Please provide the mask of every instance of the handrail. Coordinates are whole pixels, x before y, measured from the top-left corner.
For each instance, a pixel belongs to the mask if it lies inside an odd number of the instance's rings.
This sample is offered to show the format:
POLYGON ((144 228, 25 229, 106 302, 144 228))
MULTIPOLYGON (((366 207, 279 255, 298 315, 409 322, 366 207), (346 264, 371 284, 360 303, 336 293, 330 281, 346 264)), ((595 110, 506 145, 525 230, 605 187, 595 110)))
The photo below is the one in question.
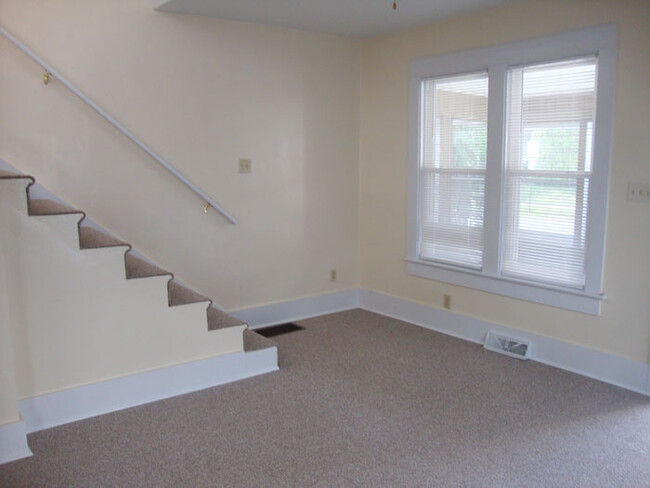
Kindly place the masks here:
POLYGON ((232 224, 237 224, 237 220, 193 183, 139 139, 121 124, 95 103, 87 96, 36 55, 20 41, 1 26, 0 27, 0 33, 20 49, 45 70, 44 81, 46 84, 51 77, 55 78, 79 98, 87 104, 134 143, 144 151, 158 163, 205 201, 204 211, 206 212, 210 206, 216 210, 232 224))

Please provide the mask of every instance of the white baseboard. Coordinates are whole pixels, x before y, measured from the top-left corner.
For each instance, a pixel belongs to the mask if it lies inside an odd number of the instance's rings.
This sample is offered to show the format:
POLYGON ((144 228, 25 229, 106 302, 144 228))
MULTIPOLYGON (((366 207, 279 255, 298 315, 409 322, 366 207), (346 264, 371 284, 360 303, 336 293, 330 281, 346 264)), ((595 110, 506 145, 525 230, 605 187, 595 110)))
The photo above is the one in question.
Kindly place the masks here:
POLYGON ((25 428, 28 433, 103 414, 231 382, 278 370, 277 347, 257 351, 228 354, 110 380, 31 398, 20 401, 18 407, 25 423, 25 428))
POLYGON ((19 421, 6 424, 0 426, 0 464, 6 463, 27 457, 29 457, 33 455, 27 443, 27 432, 24 420, 19 421))
POLYGON ((331 313, 357 308, 359 304, 359 288, 318 295, 266 305, 258 306, 230 311, 229 314, 248 324, 250 329, 255 329, 280 324, 331 313))
POLYGON ((558 340, 502 326, 465 316, 445 310, 437 309, 406 300, 375 292, 360 290, 360 304, 361 308, 473 342, 482 344, 488 330, 532 342, 531 359, 543 363, 650 396, 650 372, 649 365, 558 340))
POLYGON ((650 395, 650 370, 648 364, 638 362, 558 340, 476 319, 446 310, 429 307, 418 303, 363 289, 352 289, 343 291, 273 304, 242 309, 230 313, 246 323, 253 329, 350 309, 358 307, 476 343, 482 344, 488 331, 492 331, 532 342, 531 359, 543 363, 647 395, 650 395))
MULTIPOLYGON (((650 395, 650 371, 648 365, 561 341, 510 328, 383 294, 360 289, 352 289, 264 306, 241 309, 231 313, 254 328, 258 328, 359 307, 433 330, 477 343, 482 343, 488 331, 493 331, 532 342, 531 359, 644 394, 650 395)), ((19 427, 0 426, 0 442, 17 436, 20 440, 8 444, 10 451, 22 458, 31 454, 23 438, 27 433, 214 386, 277 370, 277 347, 258 351, 226 355, 84 386, 20 401, 19 408, 24 420, 19 427), (22 438, 15 432, 22 428, 22 438)))

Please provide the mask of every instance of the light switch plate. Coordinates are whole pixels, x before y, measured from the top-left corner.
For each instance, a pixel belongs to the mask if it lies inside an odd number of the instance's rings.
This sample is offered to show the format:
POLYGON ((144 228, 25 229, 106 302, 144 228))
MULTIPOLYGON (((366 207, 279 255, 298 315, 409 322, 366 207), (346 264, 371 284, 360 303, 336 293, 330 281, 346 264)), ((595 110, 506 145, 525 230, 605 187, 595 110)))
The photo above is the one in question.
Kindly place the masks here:
POLYGON ((250 159, 239 159, 238 164, 238 172, 241 173, 251 173, 252 171, 252 164, 250 159))

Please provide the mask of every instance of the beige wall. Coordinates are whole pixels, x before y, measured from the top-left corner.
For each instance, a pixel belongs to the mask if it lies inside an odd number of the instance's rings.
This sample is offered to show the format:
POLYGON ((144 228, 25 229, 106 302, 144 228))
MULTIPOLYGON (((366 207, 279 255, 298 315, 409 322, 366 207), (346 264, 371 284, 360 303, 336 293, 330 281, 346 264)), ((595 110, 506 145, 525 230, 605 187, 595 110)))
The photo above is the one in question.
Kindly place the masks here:
POLYGON ((83 1, 79 0, 0 0, 0 23, 208 193, 242 222, 232 227, 214 212, 204 216, 201 201, 56 82, 43 87, 40 68, 4 39, 0 38, 0 157, 35 175, 37 180, 169 270, 228 310, 355 287, 358 283, 358 155, 359 41, 280 28, 155 12, 140 0, 83 1), (237 174, 237 158, 252 158, 253 174, 237 174), (338 269, 338 282, 329 282, 329 269, 338 269))
POLYGON ((629 181, 650 181, 650 136, 650 93, 648 81, 650 77, 650 3, 646 0, 532 0, 513 4, 368 41, 363 44, 361 73, 360 218, 361 287, 441 308, 444 293, 451 294, 452 311, 645 362, 649 360, 650 334, 650 205, 625 202, 626 186, 629 181), (410 276, 405 273, 406 238, 408 102, 409 61, 417 58, 576 29, 615 21, 619 28, 619 42, 612 167, 611 171, 604 290, 608 298, 603 304, 601 316, 595 317, 410 276))
POLYGON ((43 184, 85 210, 98 221, 229 310, 357 286, 438 307, 444 293, 451 293, 453 311, 641 361, 648 361, 650 338, 650 206, 625 202, 627 181, 650 181, 649 94, 650 8, 647 0, 529 0, 363 42, 278 28, 153 12, 141 1, 0 0, 0 22, 134 131, 241 220, 241 226, 228 226, 216 214, 203 215, 200 202, 56 83, 43 88, 38 67, 0 38, 0 156, 35 174, 43 184), (605 281, 606 301, 598 318, 413 277, 405 273, 408 75, 409 62, 415 58, 570 30, 607 22, 618 22, 620 39, 605 281), (253 175, 245 176, 235 173, 239 156, 253 159, 253 175), (339 282, 329 283, 329 268, 338 268, 339 282))

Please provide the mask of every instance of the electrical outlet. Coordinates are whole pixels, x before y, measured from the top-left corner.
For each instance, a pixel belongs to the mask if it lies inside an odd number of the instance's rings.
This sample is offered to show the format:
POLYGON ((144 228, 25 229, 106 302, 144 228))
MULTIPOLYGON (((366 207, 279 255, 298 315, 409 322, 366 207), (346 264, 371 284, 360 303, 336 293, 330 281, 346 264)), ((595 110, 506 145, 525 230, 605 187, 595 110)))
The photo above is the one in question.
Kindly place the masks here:
POLYGON ((650 184, 638 183, 628 183, 627 192, 627 201, 634 202, 650 202, 650 184))
POLYGON ((451 295, 447 294, 444 294, 443 297, 443 307, 446 309, 450 309, 451 307, 451 295))
POLYGON ((252 164, 250 159, 239 159, 238 164, 238 169, 239 173, 243 173, 243 174, 252 172, 252 164))
POLYGON ((331 269, 330 272, 330 280, 331 282, 335 282, 337 279, 337 270, 335 269, 331 269))

